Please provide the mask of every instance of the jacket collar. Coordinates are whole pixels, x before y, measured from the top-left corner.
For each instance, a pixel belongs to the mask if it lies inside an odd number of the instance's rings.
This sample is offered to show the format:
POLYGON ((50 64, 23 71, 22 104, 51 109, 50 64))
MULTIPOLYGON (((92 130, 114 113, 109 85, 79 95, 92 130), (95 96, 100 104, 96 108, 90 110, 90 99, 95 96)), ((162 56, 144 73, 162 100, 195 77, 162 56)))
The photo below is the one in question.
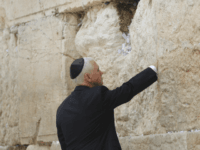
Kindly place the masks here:
POLYGON ((81 85, 82 86, 76 86, 75 90, 73 91, 81 91, 87 89, 91 88, 90 87, 81 85))

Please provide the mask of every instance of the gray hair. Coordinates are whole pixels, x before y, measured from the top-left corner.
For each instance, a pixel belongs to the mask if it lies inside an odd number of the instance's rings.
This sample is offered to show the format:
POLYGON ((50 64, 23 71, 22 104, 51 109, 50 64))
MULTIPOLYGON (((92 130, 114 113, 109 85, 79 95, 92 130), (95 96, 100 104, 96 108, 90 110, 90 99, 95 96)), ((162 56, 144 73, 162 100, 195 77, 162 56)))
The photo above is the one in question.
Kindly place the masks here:
POLYGON ((76 86, 81 85, 84 81, 84 77, 85 73, 87 73, 91 74, 94 68, 94 66, 90 63, 95 60, 92 59, 94 58, 88 57, 83 57, 84 61, 84 65, 82 70, 80 74, 74 79, 72 79, 76 86))

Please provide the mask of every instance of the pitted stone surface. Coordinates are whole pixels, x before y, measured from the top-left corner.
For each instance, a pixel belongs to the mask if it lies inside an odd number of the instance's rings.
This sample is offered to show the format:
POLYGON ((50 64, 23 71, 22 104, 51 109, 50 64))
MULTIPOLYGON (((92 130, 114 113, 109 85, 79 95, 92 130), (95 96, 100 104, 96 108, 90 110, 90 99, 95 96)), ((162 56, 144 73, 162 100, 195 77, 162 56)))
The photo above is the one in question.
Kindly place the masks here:
MULTIPOLYGON (((70 79, 69 72, 69 68, 74 59, 82 57, 93 57, 104 73, 103 77, 104 85, 112 90, 120 86, 141 71, 151 65, 156 65, 158 72, 158 81, 136 96, 129 102, 120 106, 115 109, 115 124, 123 150, 124 149, 158 150, 156 149, 171 150, 200 150, 199 134, 195 132, 182 133, 164 134, 173 131, 187 131, 200 129, 200 87, 200 73, 199 69, 200 49, 200 32, 199 28, 200 22, 200 0, 194 0, 173 1, 153 0, 143 0, 139 2, 136 13, 134 15, 129 28, 130 40, 124 39, 123 34, 120 30, 120 17, 114 3, 104 4, 102 0, 87 0, 67 1, 63 0, 57 1, 30 1, 29 4, 23 0, 15 1, 8 1, 0 0, 0 97, 0 145, 14 145, 18 143, 27 144, 36 144, 37 141, 50 141, 57 140, 55 121, 55 115, 57 108, 60 104, 74 89, 75 85, 70 79), (118 49, 123 47, 130 50, 128 54, 124 56, 118 53, 118 49), (80 15, 85 13, 81 22, 78 14, 71 14, 78 11, 80 15), (130 44, 132 48, 122 45, 126 42, 130 44), (70 14, 64 14, 69 11, 70 14)), ((34 149, 45 148, 41 146, 31 145, 28 149, 34 149)), ((55 149, 51 146, 51 150, 55 149)))
POLYGON ((199 135, 200 137, 200 132, 182 132, 184 133, 180 133, 162 134, 158 134, 143 136, 129 137, 131 136, 124 137, 120 137, 119 140, 123 150, 166 150, 198 150, 200 141, 199 135))
MULTIPOLYGON (((50 120, 55 120, 57 107, 64 100, 68 94, 67 88, 62 82, 66 80, 64 74, 69 73, 65 65, 66 63, 61 60, 68 56, 63 55, 66 54, 65 50, 66 46, 62 47, 63 40, 70 40, 66 38, 74 38, 72 33, 67 37, 66 32, 72 31, 71 27, 77 27, 75 26, 71 26, 69 22, 64 21, 58 17, 45 17, 37 21, 33 21, 19 27, 19 58, 20 56, 19 63, 20 67, 19 72, 19 82, 21 104, 20 111, 20 116, 21 142, 24 144, 33 144, 37 141, 45 141, 47 142, 57 138, 58 137, 53 135, 57 133, 54 122, 53 125, 50 120), (27 116, 32 116, 31 118, 27 118, 27 116), (26 120, 27 124, 23 124, 25 121, 26 120)), ((73 17, 65 20, 72 20, 74 16, 68 16, 69 17, 73 17)), ((74 28, 74 34, 76 34, 76 30, 74 28)), ((72 63, 73 59, 71 61, 67 63, 72 63)), ((67 81, 63 82, 67 85, 67 81)), ((72 90, 72 85, 69 89, 72 90)), ((64 16, 60 18, 68 17, 64 16)))
POLYGON ((35 19, 42 18, 42 17, 54 15, 55 16, 60 13, 72 12, 76 12, 85 11, 92 6, 99 5, 103 5, 105 1, 106 2, 111 0, 55 0, 31 0, 27 1, 25 0, 11 1, 5 0, 7 1, 1 0, 0 1, 0 10, 2 6, 6 11, 9 26, 10 26, 23 23, 28 22, 35 19), (19 8, 23 8, 24 9, 19 9, 19 8))
POLYGON ((139 3, 137 10, 130 28, 131 43, 133 51, 129 54, 133 55, 132 63, 134 68, 139 72, 150 63, 157 63, 158 71, 158 82, 140 94, 136 96, 129 106, 130 106, 131 110, 136 110, 137 115, 130 114, 131 125, 134 133, 138 135, 144 134, 145 135, 159 133, 165 133, 169 131, 179 131, 196 129, 200 129, 199 108, 200 103, 199 99, 200 95, 199 82, 199 77, 200 73, 198 69, 199 65, 200 51, 200 32, 199 28, 200 18, 199 14, 200 12, 200 3, 198 0, 194 0, 192 4, 189 4, 189 1, 170 2, 156 0, 154 1, 144 0, 139 3), (141 115, 141 120, 134 120, 134 118, 138 118, 141 115), (140 102, 138 106, 137 101, 140 102))
POLYGON ((19 137, 18 132, 19 118, 18 111, 19 107, 18 90, 18 61, 17 63, 18 57, 18 52, 16 51, 17 47, 17 37, 9 32, 9 29, 3 29, 5 30, 0 30, 0 61, 0 144, 4 143, 15 144, 19 141, 19 137))

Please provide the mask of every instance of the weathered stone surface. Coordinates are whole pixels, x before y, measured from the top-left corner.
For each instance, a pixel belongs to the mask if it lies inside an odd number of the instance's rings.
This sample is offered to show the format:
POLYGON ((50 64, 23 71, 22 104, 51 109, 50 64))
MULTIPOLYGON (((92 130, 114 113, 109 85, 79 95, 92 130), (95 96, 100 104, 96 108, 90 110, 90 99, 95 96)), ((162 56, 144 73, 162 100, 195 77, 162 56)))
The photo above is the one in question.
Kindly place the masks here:
POLYGON ((8 146, 0 146, 0 150, 7 150, 8 148, 8 146))
POLYGON ((17 76, 18 78, 18 53, 16 50, 16 37, 12 34, 10 35, 8 30, 4 29, 6 30, 0 30, 0 143, 3 147, 2 143, 5 144, 9 145, 16 144, 19 140, 18 129, 19 131, 18 125, 19 117, 18 113, 19 107, 19 101, 17 93, 18 93, 17 76))
MULTIPOLYGON (((63 81, 64 75, 70 72, 66 72, 66 62, 62 63, 62 59, 66 59, 64 58, 67 57, 62 54, 62 47, 63 35, 63 29, 67 30, 71 30, 70 25, 68 29, 64 22, 58 18, 54 17, 48 17, 42 19, 38 21, 33 21, 29 23, 24 26, 19 26, 19 39, 20 37, 19 46, 19 67, 20 65, 19 74, 19 82, 21 105, 20 114, 20 118, 21 140, 22 144, 35 143, 35 141, 48 141, 57 140, 57 136, 53 136, 57 133, 55 126, 55 121, 52 125, 52 120, 55 120, 55 117, 57 108, 60 103, 67 95, 63 81), (22 123, 26 121, 26 125, 22 123), (33 116, 30 118, 27 116, 33 116)), ((70 90, 71 90, 75 87, 71 87, 70 90)), ((71 63, 74 60, 70 60, 71 63)), ((66 81, 64 83, 68 85, 66 81)))
POLYGON ((200 140, 199 135, 200 137, 200 132, 184 132, 180 133, 162 134, 158 134, 143 136, 139 136, 135 137, 129 136, 123 137, 119 137, 119 140, 123 150, 166 150, 198 150, 200 144, 200 140))
MULTIPOLYGON (((199 70, 200 48, 200 0, 171 1, 157 0, 144 0, 140 1, 136 11, 131 7, 127 10, 119 10, 115 3, 103 4, 104 0, 78 0, 74 1, 58 0, 27 1, 22 0, 14 1, 8 1, 0 0, 0 145, 31 144, 28 149, 50 149, 50 145, 45 147, 35 144, 40 141, 50 142, 57 140, 57 133, 55 123, 55 117, 57 108, 64 99, 73 91, 75 86, 69 75, 69 68, 74 59, 82 57, 93 57, 104 73, 103 77, 104 85, 113 90, 150 65, 157 64, 158 74, 158 81, 136 96, 129 102, 115 109, 115 124, 123 150, 135 149, 154 150, 160 149, 165 150, 200 150, 199 133, 194 132, 166 134, 170 131, 187 131, 200 129, 200 74, 199 70), (130 42, 122 36, 122 30, 126 31, 130 28, 130 42), (117 53, 122 48, 129 51, 125 53, 117 53), (77 15, 71 12, 78 12, 77 15), (124 43, 132 45, 126 46, 124 43)), ((51 150, 60 149, 59 144, 52 144, 51 150)))
POLYGON ((196 129, 200 129, 199 109, 200 103, 199 99, 200 95, 199 83, 200 79, 200 73, 198 69, 200 54, 200 43, 199 45, 200 37, 200 32, 199 28, 200 22, 200 15, 196 15, 200 13, 200 3, 198 0, 190 1, 175 1, 171 2, 155 0, 155 1, 144 0, 139 3, 137 10, 132 23, 130 27, 131 43, 133 51, 129 54, 134 56, 132 60, 133 68, 137 69, 138 72, 144 68, 151 62, 157 62, 158 66, 158 82, 134 98, 130 105, 131 110, 136 110, 137 115, 133 115, 129 114, 131 122, 135 122, 130 124, 137 135, 146 134, 165 133, 169 131, 178 131, 196 129), (140 121, 136 119, 139 115, 142 117, 140 121))
POLYGON ((26 150, 50 150, 50 147, 49 146, 45 146, 33 145, 29 145, 26 150))
POLYGON ((0 6, 4 8, 6 12, 9 22, 8 22, 10 26, 24 22, 27 22, 36 19, 51 15, 57 15, 58 13, 73 12, 77 12, 86 10, 90 7, 96 5, 100 5, 104 2, 109 1, 111 0, 55 0, 37 0, 39 1, 31 0, 27 1, 25 0, 21 0, 13 1, 7 0, 9 1, 0 0, 0 6), (19 8, 23 8, 24 9, 19 9, 19 8))
POLYGON ((200 133, 198 132, 189 132, 187 135, 187 146, 188 150, 200 150, 200 133))
POLYGON ((130 146, 129 145, 130 141, 130 137, 119 137, 119 140, 122 150, 131 150, 130 146))
MULTIPOLYGON (((71 34, 68 38, 67 34, 71 28, 69 27, 77 27, 77 16, 71 15, 66 15, 61 18, 51 17, 42 18, 37 21, 32 21, 28 23, 20 25, 11 33, 9 28, 4 29, 1 34, 0 60, 0 97, 1 103, 0 107, 1 127, 0 141, 5 144, 14 145, 21 142, 21 144, 34 144, 38 141, 43 141, 47 142, 55 140, 58 140, 56 135, 57 133, 55 122, 56 111, 58 106, 63 100, 73 90, 75 86, 69 78, 69 67, 73 60, 79 56, 75 50, 76 49, 70 49, 70 54, 73 56, 68 55, 69 51, 67 48, 68 45, 62 45, 63 41, 72 40, 74 36, 71 34), (55 123, 51 123, 53 119, 55 123)), ((76 34, 76 28, 74 28, 74 34, 76 34)))

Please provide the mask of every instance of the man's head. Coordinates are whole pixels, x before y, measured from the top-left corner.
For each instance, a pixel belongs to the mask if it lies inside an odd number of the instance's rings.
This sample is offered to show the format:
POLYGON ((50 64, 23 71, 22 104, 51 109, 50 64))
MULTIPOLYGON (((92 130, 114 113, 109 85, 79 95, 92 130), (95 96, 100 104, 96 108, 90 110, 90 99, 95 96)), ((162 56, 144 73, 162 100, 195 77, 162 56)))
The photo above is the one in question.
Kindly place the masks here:
MULTIPOLYGON (((82 71, 80 68, 80 73, 75 79, 71 79, 75 82, 76 86, 82 85, 87 86, 91 88, 97 86, 102 86, 103 84, 102 76, 103 72, 101 72, 98 65, 97 64, 92 58, 88 57, 83 57, 84 61, 84 65, 81 65, 81 64, 82 62, 80 63, 79 67, 81 66, 82 69, 82 71)), ((70 70, 72 74, 72 65, 71 64, 70 70)), ((72 63, 73 65, 73 63, 78 60, 76 60, 72 63)), ((79 60, 81 60, 80 58, 79 60)))

